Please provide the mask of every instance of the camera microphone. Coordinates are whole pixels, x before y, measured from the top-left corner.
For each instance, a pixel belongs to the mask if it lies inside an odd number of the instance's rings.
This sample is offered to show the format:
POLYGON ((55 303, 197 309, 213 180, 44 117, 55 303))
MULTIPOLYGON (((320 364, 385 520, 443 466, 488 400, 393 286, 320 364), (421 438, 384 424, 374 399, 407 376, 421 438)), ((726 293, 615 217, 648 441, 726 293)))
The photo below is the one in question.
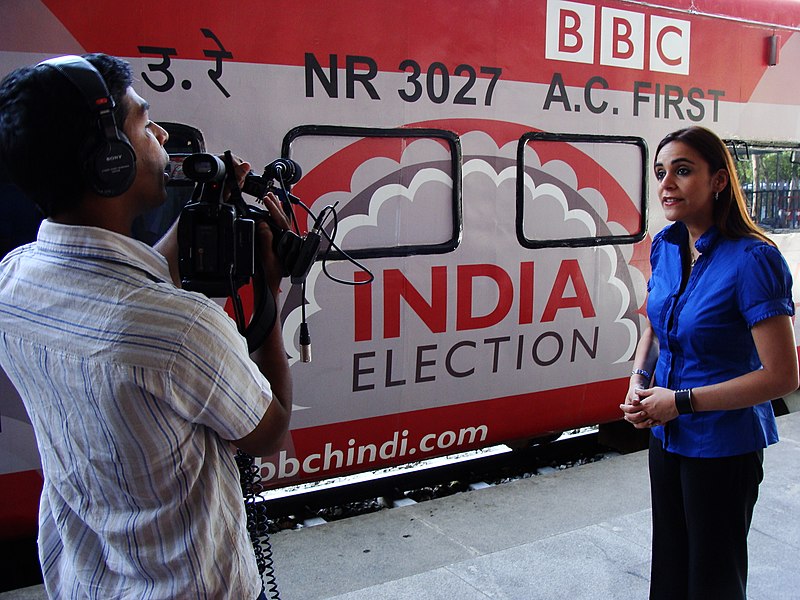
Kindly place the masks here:
POLYGON ((251 171, 245 178, 241 191, 261 200, 270 191, 277 193, 284 202, 287 198, 291 201, 296 200, 283 186, 289 186, 298 182, 302 175, 302 170, 298 163, 290 159, 279 158, 275 160, 266 166, 262 175, 258 176, 251 171), (273 185, 275 179, 282 185, 276 189, 273 185))
POLYGON ((280 158, 275 160, 266 166, 263 173, 262 178, 267 179, 275 179, 286 185, 292 185, 298 182, 303 174, 300 165, 296 162, 287 158, 280 158))

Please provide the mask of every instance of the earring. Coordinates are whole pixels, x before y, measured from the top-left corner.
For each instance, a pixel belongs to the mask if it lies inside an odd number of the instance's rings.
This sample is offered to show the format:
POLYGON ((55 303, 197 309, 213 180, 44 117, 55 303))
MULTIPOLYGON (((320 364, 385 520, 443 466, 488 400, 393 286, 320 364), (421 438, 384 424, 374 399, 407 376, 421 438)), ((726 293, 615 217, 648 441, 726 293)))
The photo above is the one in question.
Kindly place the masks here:
POLYGON ((717 201, 718 201, 719 196, 719 192, 715 192, 714 196, 714 200, 717 201))

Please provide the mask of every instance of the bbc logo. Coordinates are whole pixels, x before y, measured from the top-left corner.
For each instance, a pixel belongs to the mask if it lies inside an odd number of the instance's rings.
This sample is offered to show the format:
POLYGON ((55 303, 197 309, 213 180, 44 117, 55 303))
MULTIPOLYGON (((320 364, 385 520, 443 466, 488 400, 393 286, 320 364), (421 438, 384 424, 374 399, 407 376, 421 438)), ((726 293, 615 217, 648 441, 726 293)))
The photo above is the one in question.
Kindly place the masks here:
POLYGON ((563 0, 548 0, 546 28, 546 59, 643 70, 646 64, 650 71, 689 75, 690 35, 691 25, 689 21, 653 15, 646 21, 646 15, 642 13, 563 0), (596 18, 600 19, 600 28, 596 27, 596 18))

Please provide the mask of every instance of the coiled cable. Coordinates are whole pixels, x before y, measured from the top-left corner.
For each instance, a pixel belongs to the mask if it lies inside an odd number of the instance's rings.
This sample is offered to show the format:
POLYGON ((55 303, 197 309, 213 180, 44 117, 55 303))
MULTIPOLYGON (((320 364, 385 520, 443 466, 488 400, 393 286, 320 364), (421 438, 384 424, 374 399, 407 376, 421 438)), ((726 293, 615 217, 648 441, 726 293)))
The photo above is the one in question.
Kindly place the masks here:
POLYGON ((259 495, 263 490, 262 480, 259 467, 255 463, 255 457, 238 450, 235 458, 239 471, 246 515, 248 532, 253 548, 257 565, 267 597, 273 600, 281 600, 274 571, 273 555, 268 532, 268 522, 265 503, 259 499, 259 495))

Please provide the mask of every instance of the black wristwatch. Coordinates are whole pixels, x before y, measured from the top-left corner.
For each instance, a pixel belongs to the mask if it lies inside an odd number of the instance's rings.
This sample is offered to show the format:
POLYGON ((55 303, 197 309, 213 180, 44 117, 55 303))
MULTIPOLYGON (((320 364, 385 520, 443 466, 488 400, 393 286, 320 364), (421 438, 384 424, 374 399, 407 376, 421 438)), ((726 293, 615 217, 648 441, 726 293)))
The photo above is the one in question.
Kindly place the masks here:
POLYGON ((690 414, 695 412, 692 404, 692 393, 691 389, 683 389, 675 391, 675 405, 679 414, 690 414))

